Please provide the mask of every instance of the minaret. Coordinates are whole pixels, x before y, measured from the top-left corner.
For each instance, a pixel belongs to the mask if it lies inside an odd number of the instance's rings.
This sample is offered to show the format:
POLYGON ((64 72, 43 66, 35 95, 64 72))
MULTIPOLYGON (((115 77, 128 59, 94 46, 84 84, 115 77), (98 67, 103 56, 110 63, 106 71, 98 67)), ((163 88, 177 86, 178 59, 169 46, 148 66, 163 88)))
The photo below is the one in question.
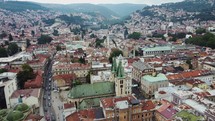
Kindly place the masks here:
POLYGON ((109 32, 108 32, 106 40, 106 48, 109 48, 110 46, 110 41, 109 32))

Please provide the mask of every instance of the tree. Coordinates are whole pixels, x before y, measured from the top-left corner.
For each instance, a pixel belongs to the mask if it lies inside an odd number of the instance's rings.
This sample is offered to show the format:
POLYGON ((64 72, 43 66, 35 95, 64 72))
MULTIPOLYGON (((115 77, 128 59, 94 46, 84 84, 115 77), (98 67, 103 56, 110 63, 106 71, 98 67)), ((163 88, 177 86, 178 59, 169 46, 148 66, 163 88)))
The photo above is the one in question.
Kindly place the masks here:
POLYGON ((0 38, 4 38, 7 37, 7 33, 4 31, 2 31, 1 35, 0 33, 0 38))
POLYGON ((26 47, 28 48, 31 44, 29 39, 26 39, 26 47))
POLYGON ((35 34, 35 31, 33 30, 32 29, 31 34, 34 38, 35 34))
POLYGON ((85 58, 81 57, 79 59, 79 63, 85 64, 86 63, 85 58))
POLYGON ((116 48, 114 48, 114 50, 113 48, 109 58, 109 62, 112 63, 113 56, 114 57, 116 57, 120 55, 120 54, 123 55, 123 52, 120 50, 116 48))
POLYGON ((133 32, 133 33, 128 35, 129 40, 130 39, 134 39, 136 40, 140 39, 141 35, 141 33, 137 32, 133 32))
POLYGON ((59 36, 58 30, 54 30, 53 35, 55 36, 59 36))
POLYGON ((5 45, 9 45, 9 41, 5 41, 5 45))
POLYGON ((7 69, 3 68, 1 69, 0 70, 0 74, 8 71, 7 69))
POLYGON ((23 64, 22 67, 22 71, 21 71, 17 74, 18 86, 21 90, 22 89, 24 88, 24 85, 27 80, 35 78, 35 76, 32 68, 27 64, 23 64))
POLYGON ((124 39, 126 39, 129 33, 128 32, 127 27, 124 32, 124 39))
POLYGON ((6 49, 2 47, 0 47, 0 57, 7 57, 8 56, 7 53, 6 49))
POLYGON ((200 28, 199 27, 196 31, 196 34, 201 34, 206 33, 206 29, 200 28))
POLYGON ((15 43, 10 43, 7 49, 8 52, 8 56, 9 54, 10 56, 16 54, 19 50, 19 48, 17 44, 15 43))
POLYGON ((22 37, 25 36, 25 31, 23 29, 21 35, 22 37))
POLYGON ((193 69, 193 65, 192 64, 191 59, 187 59, 186 62, 189 66, 189 69, 193 69))
POLYGON ((13 38, 11 34, 9 34, 9 38, 8 36, 9 41, 13 41, 13 38))
POLYGON ((47 35, 41 35, 40 39, 39 37, 38 40, 38 44, 45 44, 50 43, 53 39, 53 38, 47 35))
POLYGON ((62 49, 60 45, 57 45, 56 48, 57 51, 61 51, 62 49))

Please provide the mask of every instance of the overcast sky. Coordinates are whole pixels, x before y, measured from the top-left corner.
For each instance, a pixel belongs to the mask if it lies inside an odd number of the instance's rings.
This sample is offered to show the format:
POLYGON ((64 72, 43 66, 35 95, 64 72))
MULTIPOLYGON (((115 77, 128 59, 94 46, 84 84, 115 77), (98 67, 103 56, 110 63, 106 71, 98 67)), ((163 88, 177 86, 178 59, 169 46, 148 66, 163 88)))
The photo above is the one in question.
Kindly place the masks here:
POLYGON ((157 5, 162 3, 175 2, 184 1, 182 0, 21 0, 24 1, 31 1, 43 3, 57 3, 62 4, 77 3, 91 3, 95 4, 104 3, 111 3, 115 4, 120 3, 131 3, 142 4, 153 5, 157 5))

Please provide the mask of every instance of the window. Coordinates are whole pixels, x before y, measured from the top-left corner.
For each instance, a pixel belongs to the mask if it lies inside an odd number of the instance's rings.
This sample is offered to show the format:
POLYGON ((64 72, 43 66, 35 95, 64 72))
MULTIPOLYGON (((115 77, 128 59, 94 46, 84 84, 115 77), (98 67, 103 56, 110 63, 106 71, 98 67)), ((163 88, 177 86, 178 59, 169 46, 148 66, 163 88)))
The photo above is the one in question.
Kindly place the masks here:
POLYGON ((120 80, 120 84, 123 84, 123 80, 120 80))

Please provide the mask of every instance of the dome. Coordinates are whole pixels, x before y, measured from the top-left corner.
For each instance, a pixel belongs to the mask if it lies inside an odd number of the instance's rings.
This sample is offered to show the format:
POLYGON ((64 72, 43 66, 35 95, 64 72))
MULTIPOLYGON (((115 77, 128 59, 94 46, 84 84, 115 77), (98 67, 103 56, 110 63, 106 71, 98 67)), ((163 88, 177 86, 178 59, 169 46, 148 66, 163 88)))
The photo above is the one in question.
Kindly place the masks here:
POLYGON ((8 112, 10 113, 8 114, 6 119, 9 121, 22 121, 24 117, 24 114, 22 112, 18 111, 10 111, 12 112, 8 112))
POLYGON ((22 111, 20 112, 25 112, 29 110, 29 106, 23 103, 16 105, 15 109, 13 110, 22 111))

